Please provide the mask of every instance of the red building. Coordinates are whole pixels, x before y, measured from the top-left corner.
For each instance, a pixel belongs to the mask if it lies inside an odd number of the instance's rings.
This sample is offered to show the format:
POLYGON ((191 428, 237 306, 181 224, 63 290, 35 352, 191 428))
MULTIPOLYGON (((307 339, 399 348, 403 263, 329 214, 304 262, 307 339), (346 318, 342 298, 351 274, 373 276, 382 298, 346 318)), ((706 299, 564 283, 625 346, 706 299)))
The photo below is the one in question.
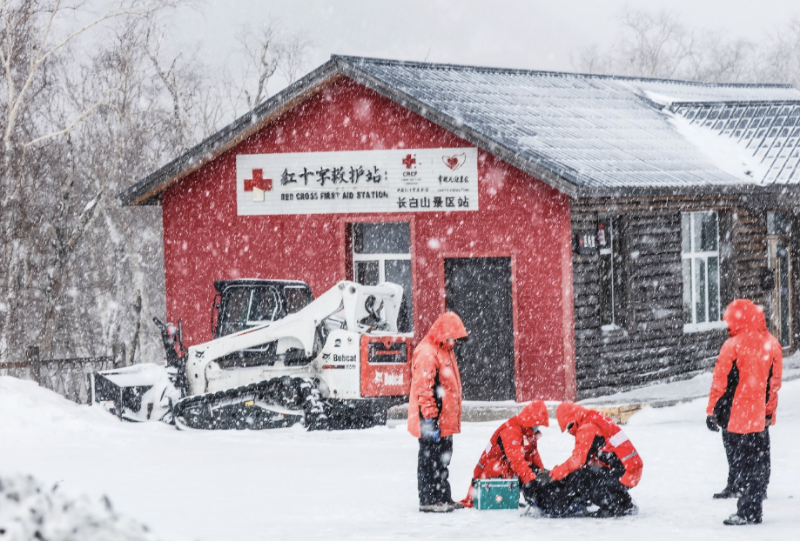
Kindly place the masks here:
POLYGON ((794 347, 800 301, 791 268, 800 268, 792 229, 798 209, 800 126, 800 92, 787 86, 711 84, 332 57, 330 61, 118 196, 125 205, 162 204, 168 318, 182 319, 188 344, 212 338, 208 323, 215 280, 241 278, 303 279, 318 295, 344 278, 368 284, 386 280, 402 284, 407 294, 400 325, 419 341, 439 313, 450 308, 461 315, 471 336, 458 352, 466 399, 569 399, 607 393, 660 379, 686 376, 708 367, 725 336, 722 310, 734 297, 750 297, 765 306, 773 330, 786 347, 794 347))
MULTIPOLYGON (((571 250, 569 198, 564 194, 485 150, 477 149, 477 209, 408 209, 327 213, 325 207, 304 214, 242 215, 237 212, 237 156, 407 149, 409 158, 424 149, 475 149, 475 145, 342 74, 333 72, 313 83, 291 88, 288 97, 260 114, 261 120, 245 129, 223 130, 209 147, 196 153, 203 162, 174 166, 154 183, 151 177, 129 203, 140 204, 159 196, 163 210, 167 318, 182 319, 187 344, 210 340, 209 312, 214 296, 213 280, 245 277, 298 279, 307 282, 318 295, 342 279, 406 281, 411 293, 411 316, 405 327, 419 341, 440 312, 450 308, 460 313, 473 337, 460 353, 466 398, 489 399, 575 398, 575 386, 572 320, 571 250)), ((238 190, 259 188, 257 175, 238 190)))

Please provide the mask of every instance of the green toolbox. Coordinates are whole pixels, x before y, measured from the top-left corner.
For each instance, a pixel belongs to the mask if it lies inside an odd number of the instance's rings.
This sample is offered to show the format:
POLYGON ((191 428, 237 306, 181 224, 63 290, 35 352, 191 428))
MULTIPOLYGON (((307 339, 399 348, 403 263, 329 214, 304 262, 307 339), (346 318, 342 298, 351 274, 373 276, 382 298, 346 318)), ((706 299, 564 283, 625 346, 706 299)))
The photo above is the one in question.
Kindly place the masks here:
POLYGON ((519 486, 518 479, 514 478, 512 479, 472 479, 474 507, 479 510, 512 509, 519 509, 519 486))

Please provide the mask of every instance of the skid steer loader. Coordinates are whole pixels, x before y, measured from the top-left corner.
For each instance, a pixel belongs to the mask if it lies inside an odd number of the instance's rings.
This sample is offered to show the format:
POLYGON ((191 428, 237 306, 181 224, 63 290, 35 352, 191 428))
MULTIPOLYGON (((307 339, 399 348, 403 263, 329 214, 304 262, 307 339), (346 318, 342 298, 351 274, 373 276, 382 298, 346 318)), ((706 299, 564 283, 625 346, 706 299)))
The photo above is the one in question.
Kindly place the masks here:
POLYGON ((410 337, 398 333, 396 324, 403 293, 402 286, 387 283, 369 287, 344 280, 313 301, 308 286, 301 282, 241 281, 215 283, 220 294, 213 306, 220 312, 214 324, 215 340, 185 348, 182 344, 180 327, 168 326, 155 319, 161 330, 167 354, 166 366, 140 365, 93 374, 91 385, 93 400, 127 420, 161 419, 173 423, 180 429, 259 429, 290 426, 302 420, 308 430, 362 428, 385 423, 387 408, 406 402, 410 387, 410 337), (166 379, 173 383, 170 387, 158 388, 166 379))

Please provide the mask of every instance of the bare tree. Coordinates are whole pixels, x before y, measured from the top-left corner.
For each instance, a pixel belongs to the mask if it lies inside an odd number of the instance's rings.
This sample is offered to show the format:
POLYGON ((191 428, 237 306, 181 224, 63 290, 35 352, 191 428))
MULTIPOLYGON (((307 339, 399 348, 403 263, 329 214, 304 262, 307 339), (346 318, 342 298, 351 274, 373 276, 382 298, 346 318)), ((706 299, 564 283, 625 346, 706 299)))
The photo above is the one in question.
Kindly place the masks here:
POLYGON ((174 55, 167 61, 162 60, 165 54, 162 50, 163 39, 166 32, 166 27, 157 23, 155 19, 151 18, 146 31, 144 45, 155 72, 167 91, 171 100, 174 124, 179 127, 179 150, 183 150, 196 140, 199 135, 194 128, 198 95, 204 93, 199 75, 201 71, 194 58, 185 58, 183 52, 174 55))
POLYGON ((800 86, 800 19, 796 18, 788 22, 786 27, 779 29, 768 38, 767 44, 759 58, 756 72, 759 80, 773 82, 783 82, 790 83, 796 86, 800 86))
POLYGON ((3 237, 0 249, 0 288, 6 301, 0 307, 0 356, 6 356, 24 340, 35 338, 45 354, 52 353, 56 324, 67 282, 69 262, 74 258, 83 238, 110 199, 106 184, 83 175, 76 149, 77 134, 119 88, 92 83, 88 66, 75 64, 71 47, 85 35, 116 24, 125 24, 169 4, 165 1, 119 0, 96 15, 81 2, 68 3, 61 0, 17 0, 0 3, 0 90, 0 128, 3 140, 3 156, 0 174, 0 233, 3 237), (83 21, 73 27, 74 21, 83 21))
POLYGON ((294 34, 278 45, 278 68, 289 84, 293 83, 304 69, 309 49, 311 45, 309 41, 303 38, 301 34, 294 34))
POLYGON ((248 109, 252 109, 268 97, 267 84, 278 68, 281 50, 277 43, 277 33, 273 23, 266 23, 256 29, 245 25, 238 39, 246 62, 246 68, 243 79, 248 82, 244 88, 244 94, 248 109))
POLYGON ((743 39, 731 40, 721 33, 687 28, 674 13, 664 10, 656 12, 628 9, 622 13, 620 19, 623 29, 619 40, 606 50, 593 46, 581 50, 573 62, 579 70, 591 73, 608 73, 637 76, 671 78, 718 82, 755 81, 758 77, 759 54, 764 54, 752 42, 743 39))

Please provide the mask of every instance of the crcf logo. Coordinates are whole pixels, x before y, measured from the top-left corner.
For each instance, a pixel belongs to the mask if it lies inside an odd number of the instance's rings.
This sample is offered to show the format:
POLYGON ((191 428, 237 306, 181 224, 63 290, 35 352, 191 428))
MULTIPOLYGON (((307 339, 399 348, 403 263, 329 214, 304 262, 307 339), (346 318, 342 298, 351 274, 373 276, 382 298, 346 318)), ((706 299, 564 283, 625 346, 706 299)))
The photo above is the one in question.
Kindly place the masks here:
POLYGON ((416 162, 417 164, 416 156, 409 153, 403 158, 402 163, 407 168, 405 169, 409 170, 413 168, 416 168, 416 162))
POLYGON ((252 169, 251 178, 244 180, 244 192, 253 192, 253 201, 265 201, 264 193, 272 190, 272 179, 267 179, 263 178, 263 169, 252 169))

